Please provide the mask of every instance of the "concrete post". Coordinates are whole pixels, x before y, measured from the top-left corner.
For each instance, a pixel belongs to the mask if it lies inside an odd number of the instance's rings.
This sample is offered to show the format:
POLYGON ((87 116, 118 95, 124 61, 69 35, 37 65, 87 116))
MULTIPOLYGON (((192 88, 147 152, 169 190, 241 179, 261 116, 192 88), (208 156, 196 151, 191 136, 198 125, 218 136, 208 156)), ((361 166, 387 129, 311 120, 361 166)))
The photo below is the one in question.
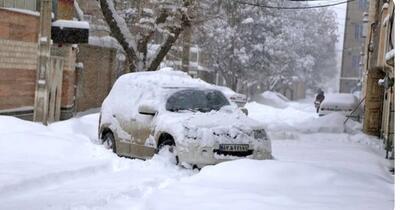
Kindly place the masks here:
POLYGON ((37 72, 36 89, 35 93, 34 114, 33 120, 37 122, 42 122, 43 124, 47 124, 48 113, 49 93, 49 87, 48 85, 49 81, 50 61, 51 34, 51 22, 52 0, 41 0, 40 17, 40 25, 39 42, 37 72))
POLYGON ((190 25, 186 26, 183 32, 183 38, 182 57, 182 69, 183 71, 188 73, 190 69, 190 63, 191 45, 192 33, 192 29, 190 25))

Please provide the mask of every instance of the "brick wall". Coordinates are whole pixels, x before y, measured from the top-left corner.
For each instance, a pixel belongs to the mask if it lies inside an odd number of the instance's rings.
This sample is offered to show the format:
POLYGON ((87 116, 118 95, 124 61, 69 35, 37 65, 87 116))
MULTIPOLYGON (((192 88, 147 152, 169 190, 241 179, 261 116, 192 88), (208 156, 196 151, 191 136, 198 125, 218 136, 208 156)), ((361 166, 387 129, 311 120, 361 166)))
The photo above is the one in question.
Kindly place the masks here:
POLYGON ((80 45, 79 52, 77 58, 78 62, 83 62, 84 70, 77 72, 77 86, 76 107, 76 111, 83 111, 92 108, 100 107, 104 99, 108 94, 117 77, 116 58, 116 49, 87 45, 80 45))
MULTIPOLYGON (((15 37, 10 37, 13 33, 5 33, 5 31, 12 31, 10 30, 0 30, 0 33, 2 37, 0 37, 0 110, 21 108, 22 107, 29 107, 33 106, 34 100, 35 81, 36 75, 37 51, 37 43, 33 42, 19 41, 14 41, 15 37)), ((36 39, 36 36, 24 36, 24 40, 31 39, 36 39)), ((0 22, 4 24, 5 20, 1 18, 0 22)), ((0 17, 3 11, 0 8, 0 17)), ((13 18, 9 19, 13 21, 13 18)))
MULTIPOLYGON (((35 91, 36 72, 38 51, 39 16, 32 14, 22 13, 0 8, 0 102, 0 114, 20 116, 21 109, 25 119, 32 119, 35 91)), ((74 88, 75 82, 75 51, 70 45, 61 47, 52 46, 51 56, 58 56, 64 58, 62 89, 62 100, 61 104, 62 114, 61 118, 64 119, 71 117, 73 113, 74 97, 75 92, 74 88)))
POLYGON ((34 102, 36 72, 37 56, 37 45, 39 25, 39 16, 12 11, 6 9, 0 8, 0 94, 0 114, 4 113, 9 114, 17 115, 27 119, 31 118, 33 113, 32 109, 34 102))
POLYGON ((0 39, 20 41, 29 42, 37 42, 38 38, 39 24, 39 16, 22 13, 0 8, 0 39))

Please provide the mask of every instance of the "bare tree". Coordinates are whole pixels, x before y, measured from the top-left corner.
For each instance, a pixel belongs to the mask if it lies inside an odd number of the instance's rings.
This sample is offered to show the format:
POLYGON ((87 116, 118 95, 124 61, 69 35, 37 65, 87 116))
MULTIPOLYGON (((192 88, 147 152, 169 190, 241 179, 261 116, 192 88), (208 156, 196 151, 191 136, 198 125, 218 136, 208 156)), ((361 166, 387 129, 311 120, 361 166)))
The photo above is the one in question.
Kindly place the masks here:
MULTIPOLYGON (((183 30, 191 25, 191 18, 188 12, 193 5, 191 0, 176 1, 172 0, 168 1, 160 1, 160 3, 152 2, 152 8, 143 8, 140 12, 136 11, 128 25, 127 20, 118 13, 114 4, 113 0, 100 0, 101 9, 106 21, 110 28, 112 36, 116 38, 126 53, 130 71, 132 72, 139 71, 155 71, 176 41, 183 30), (151 54, 148 51, 150 42, 157 33, 161 33, 163 39, 158 48, 151 54), (133 32, 130 30, 133 25, 138 29, 133 32)), ((139 0, 136 3, 141 4, 139 0)))

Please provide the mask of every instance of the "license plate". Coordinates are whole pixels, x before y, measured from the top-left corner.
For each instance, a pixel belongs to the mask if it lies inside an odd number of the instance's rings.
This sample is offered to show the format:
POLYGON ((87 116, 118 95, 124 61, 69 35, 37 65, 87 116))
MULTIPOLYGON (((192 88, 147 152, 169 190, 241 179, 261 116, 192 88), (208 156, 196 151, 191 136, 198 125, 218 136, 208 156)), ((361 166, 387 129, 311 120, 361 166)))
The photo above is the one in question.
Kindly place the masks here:
POLYGON ((249 147, 249 145, 245 144, 221 144, 219 147, 220 150, 222 151, 237 152, 248 151, 249 147))

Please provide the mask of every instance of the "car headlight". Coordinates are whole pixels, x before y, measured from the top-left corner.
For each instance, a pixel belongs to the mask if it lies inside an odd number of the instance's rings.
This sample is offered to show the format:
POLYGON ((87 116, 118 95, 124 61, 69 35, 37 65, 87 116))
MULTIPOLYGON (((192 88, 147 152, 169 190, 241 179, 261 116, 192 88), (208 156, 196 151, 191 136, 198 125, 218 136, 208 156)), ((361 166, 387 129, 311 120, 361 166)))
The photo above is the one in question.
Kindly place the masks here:
POLYGON ((254 130, 254 138, 257 139, 261 139, 268 140, 268 138, 265 130, 264 129, 260 129, 258 130, 254 130))

